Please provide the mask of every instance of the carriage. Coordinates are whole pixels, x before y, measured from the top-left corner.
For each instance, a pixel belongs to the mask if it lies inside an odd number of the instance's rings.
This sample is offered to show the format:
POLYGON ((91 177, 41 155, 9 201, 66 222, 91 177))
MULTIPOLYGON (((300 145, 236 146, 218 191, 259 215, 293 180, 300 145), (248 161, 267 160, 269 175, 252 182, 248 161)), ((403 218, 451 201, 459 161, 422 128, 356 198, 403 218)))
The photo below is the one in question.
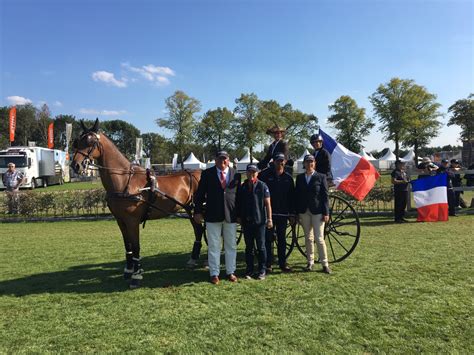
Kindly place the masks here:
MULTIPOLYGON (((92 166, 99 168, 100 177, 107 193, 107 204, 121 231, 125 248, 126 264, 124 270, 124 278, 131 279, 130 288, 138 287, 143 275, 140 259, 139 227, 149 219, 156 219, 179 214, 184 209, 184 216, 189 219, 194 229, 195 241, 188 266, 196 265, 202 244, 202 239, 206 240, 205 225, 194 222, 193 215, 193 196, 196 191, 200 176, 200 171, 183 171, 172 175, 155 177, 142 167, 131 164, 107 136, 99 133, 99 123, 97 119, 93 127, 87 129, 81 120, 83 131, 80 137, 73 142, 74 153, 71 166, 76 173, 84 173, 92 166)), ((325 233, 329 262, 333 263, 342 261, 352 253, 357 245, 360 237, 360 225, 358 215, 350 203, 333 191, 329 196, 330 218, 325 227, 325 233)), ((288 257, 296 248, 301 254, 306 255, 303 230, 298 224, 290 224, 287 229, 286 248, 288 257)), ((242 236, 241 229, 237 236, 239 242, 242 236)))

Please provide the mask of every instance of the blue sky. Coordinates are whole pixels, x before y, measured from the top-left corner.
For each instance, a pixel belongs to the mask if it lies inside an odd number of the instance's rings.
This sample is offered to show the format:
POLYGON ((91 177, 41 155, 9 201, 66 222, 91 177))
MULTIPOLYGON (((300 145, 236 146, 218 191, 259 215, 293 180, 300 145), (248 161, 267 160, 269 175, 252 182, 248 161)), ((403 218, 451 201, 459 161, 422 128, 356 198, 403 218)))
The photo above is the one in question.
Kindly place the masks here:
MULTIPOLYGON (((142 132, 166 133, 155 124, 155 119, 164 115, 164 100, 179 89, 202 101, 202 111, 224 106, 234 109, 234 101, 242 93, 254 92, 262 99, 274 99, 283 104, 288 102, 304 112, 317 114, 322 127, 332 132, 325 122, 329 114, 327 106, 342 95, 350 95, 371 114, 368 98, 380 84, 388 82, 393 76, 413 80, 437 95, 444 114, 452 103, 474 91, 474 1, 429 1, 409 0, 387 1, 344 1, 260 0, 222 1, 82 0, 0 0, 1 58, 0 106, 28 101, 36 105, 47 103, 53 114, 71 114, 79 118, 122 119, 135 125, 142 132)), ((459 144, 457 128, 444 126, 441 136, 432 141, 432 145, 459 144)), ((368 151, 394 145, 383 140, 376 126, 365 144, 368 151)))

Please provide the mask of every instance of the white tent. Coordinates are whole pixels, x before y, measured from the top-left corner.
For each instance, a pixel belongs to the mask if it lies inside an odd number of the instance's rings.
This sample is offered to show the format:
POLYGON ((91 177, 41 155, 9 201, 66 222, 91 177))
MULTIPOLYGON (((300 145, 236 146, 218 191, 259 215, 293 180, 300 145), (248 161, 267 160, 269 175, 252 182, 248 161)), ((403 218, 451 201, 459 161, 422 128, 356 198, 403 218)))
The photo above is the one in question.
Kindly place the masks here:
POLYGON ((185 169, 192 169, 190 170, 199 169, 204 169, 206 168, 206 164, 201 162, 196 158, 192 152, 191 153, 188 157, 183 163, 185 169))
POLYGON ((374 157, 369 154, 368 154, 363 148, 359 154, 360 155, 370 161, 373 160, 377 160, 374 157))
POLYGON ((403 161, 407 162, 414 161, 415 155, 415 154, 413 150, 410 151, 404 156, 399 159, 402 161, 403 161))
POLYGON ((215 166, 215 160, 214 160, 207 162, 206 167, 206 168, 210 168, 214 166, 215 166))
POLYGON ((385 155, 378 159, 380 161, 395 161, 396 159, 396 157, 390 149, 390 147, 385 154, 385 155))
POLYGON ((295 163, 294 167, 294 171, 297 173, 301 173, 304 172, 304 168, 303 164, 304 158, 305 156, 310 154, 308 150, 306 149, 303 154, 299 157, 295 163))
MULTIPOLYGON (((236 162, 236 166, 238 171, 245 171, 248 164, 251 162, 249 150, 247 150, 245 154, 241 159, 236 162)), ((257 164, 258 162, 259 161, 254 158, 252 158, 252 163, 253 163, 257 164)))

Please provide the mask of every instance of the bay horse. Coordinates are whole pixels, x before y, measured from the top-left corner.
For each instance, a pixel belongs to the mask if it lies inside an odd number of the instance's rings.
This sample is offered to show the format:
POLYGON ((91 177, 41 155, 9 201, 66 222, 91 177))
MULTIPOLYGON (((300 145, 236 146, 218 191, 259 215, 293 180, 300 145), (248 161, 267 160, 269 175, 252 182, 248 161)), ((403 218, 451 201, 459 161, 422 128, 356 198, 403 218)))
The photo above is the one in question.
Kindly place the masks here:
POLYGON ((84 174, 90 165, 98 168, 101 180, 106 192, 107 205, 115 218, 122 234, 126 253, 126 265, 124 269, 124 279, 131 279, 130 288, 139 287, 140 282, 143 278, 143 271, 140 260, 139 225, 149 219, 157 219, 176 214, 180 209, 184 208, 192 224, 196 239, 193 249, 193 253, 187 265, 193 265, 193 259, 198 259, 204 227, 194 222, 192 217, 193 195, 197 189, 202 171, 183 171, 165 176, 154 176, 149 170, 133 164, 124 156, 107 136, 99 132, 99 121, 97 118, 92 128, 86 128, 82 120, 80 121, 83 132, 73 143, 74 154, 70 165, 77 174, 84 174))

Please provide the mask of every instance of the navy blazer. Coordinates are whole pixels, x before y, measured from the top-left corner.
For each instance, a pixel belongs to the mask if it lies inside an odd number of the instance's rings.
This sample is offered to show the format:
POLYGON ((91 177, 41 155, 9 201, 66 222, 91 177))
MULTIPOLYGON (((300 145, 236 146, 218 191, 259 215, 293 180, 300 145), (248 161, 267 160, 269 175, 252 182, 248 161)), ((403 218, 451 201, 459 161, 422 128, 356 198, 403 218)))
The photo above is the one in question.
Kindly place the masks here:
POLYGON ((331 166, 331 157, 329 153, 325 148, 321 148, 316 156, 316 151, 313 152, 313 156, 315 156, 316 164, 316 171, 320 173, 325 174, 328 178, 332 179, 331 166))
POLYGON ((306 180, 305 173, 299 174, 296 179, 295 195, 296 205, 296 212, 300 214, 305 213, 308 208, 312 214, 316 214, 329 215, 328 185, 326 175, 316 172, 315 172, 307 185, 306 180))
POLYGON ((237 195, 237 191, 240 187, 241 175, 233 169, 229 167, 229 182, 224 190, 217 175, 217 169, 215 166, 205 170, 202 172, 198 187, 194 197, 195 205, 195 213, 204 214, 205 221, 210 222, 222 222, 235 223, 237 216, 237 208, 236 203, 237 195), (204 202, 206 205, 204 209, 204 202))

